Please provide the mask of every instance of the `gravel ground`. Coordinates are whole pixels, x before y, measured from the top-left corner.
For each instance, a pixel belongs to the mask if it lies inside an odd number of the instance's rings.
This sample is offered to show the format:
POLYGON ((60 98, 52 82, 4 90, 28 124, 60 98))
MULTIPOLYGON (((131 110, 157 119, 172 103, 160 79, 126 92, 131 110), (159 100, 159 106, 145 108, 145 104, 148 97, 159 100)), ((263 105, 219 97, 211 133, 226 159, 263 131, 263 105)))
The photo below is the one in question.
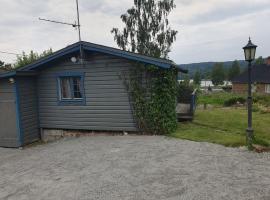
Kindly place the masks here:
POLYGON ((140 200, 155 200, 162 199, 177 200, 181 199, 208 200, 213 199, 236 200, 259 199, 270 200, 270 154, 261 154, 251 153, 241 149, 229 148, 213 144, 192 142, 157 136, 90 136, 92 137, 68 138, 55 142, 24 149, 25 150, 0 148, 0 199, 29 200, 51 199, 60 200, 78 199, 83 200, 125 200, 129 199, 140 200))

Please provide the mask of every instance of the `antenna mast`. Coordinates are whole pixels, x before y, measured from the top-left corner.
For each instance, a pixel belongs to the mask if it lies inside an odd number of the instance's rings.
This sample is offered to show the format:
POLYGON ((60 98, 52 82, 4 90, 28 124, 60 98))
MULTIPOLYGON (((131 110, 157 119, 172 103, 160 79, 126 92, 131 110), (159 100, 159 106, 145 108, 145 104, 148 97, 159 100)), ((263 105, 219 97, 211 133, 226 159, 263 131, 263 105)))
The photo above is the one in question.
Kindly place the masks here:
MULTIPOLYGON (((79 9, 78 4, 78 0, 76 0, 77 15, 78 30, 79 42, 80 42, 81 42, 81 38, 80 25, 79 9)), ((83 53, 82 44, 80 43, 80 61, 82 65, 83 63, 83 53)))
MULTIPOLYGON (((39 20, 55 23, 65 25, 69 25, 75 28, 78 28, 78 33, 79 43, 80 41, 81 43, 81 35, 80 26, 81 28, 80 22, 79 11, 78 0, 76 0, 76 4, 77 16, 77 22, 73 23, 69 23, 63 22, 52 20, 41 18, 39 18, 39 20)), ((83 53, 82 44, 80 43, 80 58, 80 62, 83 63, 83 53)))
POLYGON ((77 16, 78 29, 79 41, 81 41, 81 37, 80 26, 80 22, 79 11, 78 4, 78 0, 76 0, 77 16))

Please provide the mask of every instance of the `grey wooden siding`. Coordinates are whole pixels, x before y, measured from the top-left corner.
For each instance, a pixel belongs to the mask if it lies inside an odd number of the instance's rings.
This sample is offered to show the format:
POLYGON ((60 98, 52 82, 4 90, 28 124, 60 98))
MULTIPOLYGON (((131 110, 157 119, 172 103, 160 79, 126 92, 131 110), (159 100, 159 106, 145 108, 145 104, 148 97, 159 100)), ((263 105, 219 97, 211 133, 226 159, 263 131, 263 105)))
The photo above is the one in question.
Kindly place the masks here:
POLYGON ((19 104, 20 115, 21 127, 22 141, 24 145, 27 144, 31 143, 38 140, 40 138, 39 134, 38 115, 38 103, 37 94, 36 83, 36 79, 32 77, 19 77, 15 80, 17 80, 18 93, 19 97, 19 101, 20 105, 19 104))
POLYGON ((9 83, 8 79, 3 79, 1 80, 0 81, 0 146, 5 147, 18 147, 19 145, 19 141, 17 129, 16 118, 16 105, 15 92, 15 88, 14 84, 9 83))
POLYGON ((85 66, 78 64, 74 64, 68 61, 61 64, 52 65, 41 71, 38 77, 39 114, 40 118, 40 127, 44 128, 89 130, 120 131, 136 131, 137 129, 134 121, 128 93, 121 77, 132 65, 128 60, 106 55, 98 54, 92 54, 88 56, 85 66), (85 72, 84 85, 86 104, 81 106, 77 105, 58 105, 57 82, 57 72, 85 72))

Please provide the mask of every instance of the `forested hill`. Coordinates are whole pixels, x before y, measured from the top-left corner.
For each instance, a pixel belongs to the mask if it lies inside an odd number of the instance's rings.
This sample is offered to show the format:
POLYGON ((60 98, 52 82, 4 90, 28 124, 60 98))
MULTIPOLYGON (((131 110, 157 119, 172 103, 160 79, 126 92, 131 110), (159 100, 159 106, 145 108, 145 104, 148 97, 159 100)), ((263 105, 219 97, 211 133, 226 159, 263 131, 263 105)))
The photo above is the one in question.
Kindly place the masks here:
MULTIPOLYGON (((183 64, 180 65, 180 66, 185 69, 188 69, 189 73, 190 76, 192 77, 194 73, 198 70, 202 73, 200 74, 206 75, 210 73, 212 69, 216 62, 203 62, 199 63, 183 64)), ((233 61, 228 61, 224 62, 219 62, 222 63, 223 63, 224 70, 226 70, 232 66, 233 61)), ((247 64, 244 60, 240 60, 238 61, 241 69, 242 71, 247 65, 247 64)))

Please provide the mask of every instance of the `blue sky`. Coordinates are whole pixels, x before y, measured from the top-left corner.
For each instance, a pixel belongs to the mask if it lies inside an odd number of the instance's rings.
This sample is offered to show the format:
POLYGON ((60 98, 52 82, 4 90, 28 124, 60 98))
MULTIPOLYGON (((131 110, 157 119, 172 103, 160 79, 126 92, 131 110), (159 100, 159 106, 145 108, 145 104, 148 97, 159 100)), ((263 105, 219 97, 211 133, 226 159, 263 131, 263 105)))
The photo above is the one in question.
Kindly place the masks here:
MULTIPOLYGON (((222 61, 238 59, 243 59, 242 47, 246 44, 249 36, 251 36, 254 43, 258 45, 258 50, 257 55, 266 56, 270 56, 270 28, 269 24, 270 14, 270 0, 175 0, 177 8, 171 13, 170 18, 171 26, 178 31, 177 40, 174 44, 169 57, 179 64, 198 62, 211 61, 222 61)), ((0 34, 0 51, 6 51, 18 53, 24 51, 28 52, 32 49, 39 52, 52 47, 54 51, 62 48, 77 41, 77 33, 72 27, 47 23, 38 20, 39 17, 48 18, 68 22, 76 21, 75 0, 1 0, 0 13, 1 13, 0 24, 1 29, 0 34)), ((114 27, 122 27, 120 15, 132 6, 133 0, 79 0, 81 13, 82 35, 83 40, 95 43, 116 47, 113 37, 109 31, 114 27)), ((16 57, 0 53, 0 60, 7 62, 13 62, 16 57)))

